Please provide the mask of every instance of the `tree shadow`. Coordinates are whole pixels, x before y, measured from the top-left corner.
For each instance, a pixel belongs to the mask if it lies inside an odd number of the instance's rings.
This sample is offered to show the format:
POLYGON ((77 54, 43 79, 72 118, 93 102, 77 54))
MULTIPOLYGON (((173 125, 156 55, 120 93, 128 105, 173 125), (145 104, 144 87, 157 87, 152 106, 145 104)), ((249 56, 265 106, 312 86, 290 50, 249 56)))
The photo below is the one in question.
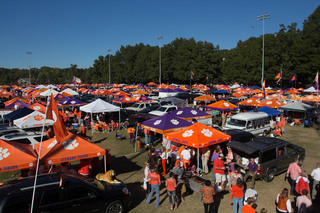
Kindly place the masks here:
POLYGON ((131 160, 124 156, 120 157, 119 157, 112 159, 111 169, 113 169, 117 174, 121 174, 131 172, 138 171, 142 169, 142 167, 138 165, 134 162, 131 161, 131 160))
POLYGON ((144 201, 146 197, 146 191, 141 187, 141 183, 139 182, 133 182, 135 183, 130 183, 126 184, 126 185, 128 189, 132 194, 133 196, 131 198, 131 203, 130 210, 131 210, 137 207, 140 203, 144 201))
POLYGON ((103 141, 107 139, 107 137, 106 137, 104 138, 103 138, 99 140, 93 142, 94 144, 101 143, 103 141))

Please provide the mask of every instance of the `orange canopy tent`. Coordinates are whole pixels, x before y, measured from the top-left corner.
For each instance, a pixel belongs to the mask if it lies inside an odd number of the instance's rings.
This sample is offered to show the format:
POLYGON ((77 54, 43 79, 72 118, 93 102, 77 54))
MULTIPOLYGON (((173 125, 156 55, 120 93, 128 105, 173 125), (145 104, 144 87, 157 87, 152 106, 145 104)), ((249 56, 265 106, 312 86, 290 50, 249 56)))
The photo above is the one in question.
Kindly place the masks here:
POLYGON ((258 89, 254 89, 256 90, 251 91, 251 93, 261 93, 262 91, 258 89))
POLYGON ((34 110, 37 111, 38 111, 45 114, 46 112, 46 107, 41 104, 37 103, 35 103, 30 106, 29 107, 29 108, 34 110))
POLYGON ((239 107, 226 101, 222 100, 219 101, 206 106, 206 108, 213 109, 221 111, 229 111, 239 109, 239 107))
POLYGON ((150 82, 146 85, 151 86, 156 86, 157 84, 153 82, 150 82))
POLYGON ((302 102, 319 102, 320 104, 320 100, 319 96, 310 95, 302 98, 301 97, 302 102))
POLYGON ((36 153, 33 150, 31 145, 13 142, 12 141, 8 142, 1 140, 0 141, 0 172, 4 172, 23 169, 27 169, 35 166, 37 161, 36 153))
POLYGON ((120 91, 116 93, 115 92, 114 96, 130 96, 130 94, 123 91, 120 91))
POLYGON ((100 90, 98 93, 98 95, 106 96, 109 95, 113 95, 113 93, 111 91, 107 90, 100 90))
POLYGON ((149 93, 143 90, 138 90, 131 93, 132 94, 137 94, 144 95, 148 95, 149 93))
POLYGON ((199 101, 205 101, 206 102, 211 101, 215 101, 216 99, 208 95, 204 95, 199 97, 194 98, 194 100, 199 101))
POLYGON ((247 99, 238 103, 239 105, 250 106, 260 106, 262 102, 263 101, 258 100, 260 99, 252 98, 248 98, 250 99, 247 99))
POLYGON ((280 106, 287 105, 282 102, 274 99, 270 99, 270 100, 265 101, 261 103, 261 106, 266 106, 272 108, 279 108, 280 106))
MULTIPOLYGON (((68 136, 66 136, 65 141, 59 144, 56 139, 52 138, 43 142, 42 143, 41 151, 40 156, 41 161, 46 164, 54 164, 83 159, 91 158, 95 157, 104 156, 105 154, 105 150, 94 144, 89 142, 74 134, 68 133, 68 136)), ((40 143, 34 145, 36 152, 39 153, 40 143)))
POLYGON ((174 142, 198 149, 198 169, 199 167, 199 148, 203 148, 212 145, 220 143, 227 141, 231 139, 231 136, 228 135, 213 128, 200 123, 196 123, 184 129, 171 133, 169 133, 164 135, 164 138, 174 142))

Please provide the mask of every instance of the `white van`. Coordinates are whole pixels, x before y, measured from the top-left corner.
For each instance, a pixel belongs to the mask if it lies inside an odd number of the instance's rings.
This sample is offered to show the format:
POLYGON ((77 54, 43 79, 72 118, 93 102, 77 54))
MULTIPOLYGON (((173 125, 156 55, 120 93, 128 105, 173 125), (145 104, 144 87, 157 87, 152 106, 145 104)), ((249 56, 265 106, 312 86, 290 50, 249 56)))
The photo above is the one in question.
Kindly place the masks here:
POLYGON ((249 112, 245 113, 240 113, 233 116, 227 120, 226 124, 223 129, 238 129, 246 131, 251 133, 255 135, 259 135, 261 134, 265 136, 265 135, 269 134, 271 130, 270 123, 270 119, 267 113, 261 112, 249 112))

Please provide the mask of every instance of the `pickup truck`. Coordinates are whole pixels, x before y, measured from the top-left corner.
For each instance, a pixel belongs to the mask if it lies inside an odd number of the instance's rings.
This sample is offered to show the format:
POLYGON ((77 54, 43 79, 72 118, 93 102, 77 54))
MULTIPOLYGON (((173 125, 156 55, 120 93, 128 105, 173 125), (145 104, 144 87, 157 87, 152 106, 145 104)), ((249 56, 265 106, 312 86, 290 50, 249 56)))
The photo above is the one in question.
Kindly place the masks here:
POLYGON ((139 102, 141 103, 136 103, 132 106, 124 108, 128 111, 131 111, 138 112, 152 105, 148 102, 139 102))
POLYGON ((174 105, 164 105, 162 106, 161 106, 157 109, 148 113, 149 114, 159 116, 161 116, 167 113, 178 109, 178 107, 174 105))
POLYGON ((256 178, 264 178, 265 181, 269 182, 273 180, 275 175, 280 174, 286 171, 289 165, 297 159, 299 160, 299 165, 302 164, 305 157, 305 149, 299 146, 283 140, 277 138, 265 137, 257 137, 250 141, 245 143, 237 141, 230 141, 227 145, 231 147, 234 155, 234 159, 237 161, 236 165, 239 165, 244 176, 247 171, 246 168, 247 168, 250 158, 253 158, 258 165, 258 169, 257 173, 256 178))

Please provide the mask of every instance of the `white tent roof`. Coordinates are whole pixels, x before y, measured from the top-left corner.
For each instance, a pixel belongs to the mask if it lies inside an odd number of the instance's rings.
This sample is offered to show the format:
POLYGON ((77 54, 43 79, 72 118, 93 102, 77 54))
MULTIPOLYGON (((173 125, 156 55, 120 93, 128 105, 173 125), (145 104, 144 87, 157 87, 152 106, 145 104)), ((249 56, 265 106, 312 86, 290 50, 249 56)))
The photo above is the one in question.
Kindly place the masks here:
POLYGON ((42 85, 38 85, 38 86, 34 88, 39 89, 46 88, 46 86, 42 85))
POLYGON ((239 84, 235 84, 231 86, 230 89, 235 89, 241 86, 239 84))
POLYGON ((83 111, 89 113, 94 113, 111 112, 120 111, 120 108, 116 106, 106 102, 100 99, 98 99, 93 102, 84 106, 82 106, 80 107, 80 111, 83 111))
POLYGON ((57 87, 53 85, 49 84, 51 85, 49 85, 45 88, 52 89, 56 89, 57 87))
MULTIPOLYGON (((43 124, 45 117, 45 115, 37 111, 35 111, 30 114, 18 119, 14 120, 14 124, 20 128, 28 128, 41 127, 43 124)), ((54 121, 53 120, 47 119, 44 125, 46 126, 51 125, 53 125, 54 121)))
POLYGON ((310 109, 315 108, 307 104, 299 102, 294 102, 283 106, 281 106, 277 109, 287 110, 288 111, 305 112, 310 109))
POLYGON ((40 96, 51 96, 51 94, 55 95, 59 93, 55 90, 48 89, 50 90, 46 90, 45 92, 40 93, 40 96))
POLYGON ((75 92, 76 91, 69 89, 71 88, 68 88, 64 90, 60 93, 63 93, 64 92, 74 96, 75 95, 79 95, 79 93, 75 92))
POLYGON ((303 91, 305 92, 317 92, 317 90, 315 90, 315 88, 313 86, 305 90, 303 91))

